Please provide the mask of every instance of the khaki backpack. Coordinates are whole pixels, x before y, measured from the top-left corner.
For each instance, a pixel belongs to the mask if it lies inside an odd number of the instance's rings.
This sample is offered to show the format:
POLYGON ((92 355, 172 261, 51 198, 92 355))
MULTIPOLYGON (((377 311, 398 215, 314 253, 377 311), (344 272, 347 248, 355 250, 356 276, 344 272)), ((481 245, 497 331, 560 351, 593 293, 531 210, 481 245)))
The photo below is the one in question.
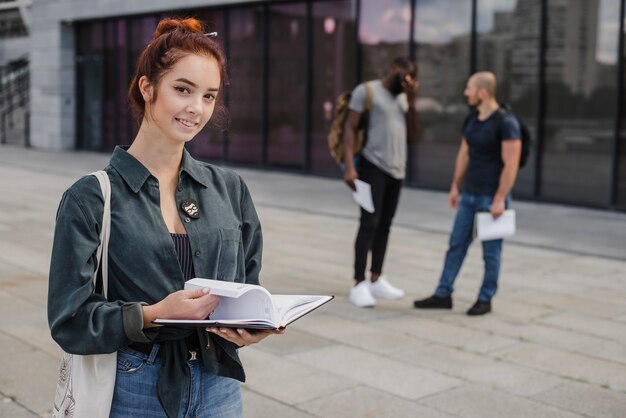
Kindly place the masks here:
MULTIPOLYGON (((336 162, 341 165, 343 164, 344 148, 343 137, 347 118, 349 111, 348 106, 352 96, 352 91, 344 91, 338 97, 335 104, 335 110, 332 122, 327 139, 329 148, 331 155, 336 162)), ((362 112, 357 133, 354 154, 358 155, 364 146, 367 140, 367 132, 373 97, 372 87, 368 84, 366 84, 367 93, 364 111, 362 112)))

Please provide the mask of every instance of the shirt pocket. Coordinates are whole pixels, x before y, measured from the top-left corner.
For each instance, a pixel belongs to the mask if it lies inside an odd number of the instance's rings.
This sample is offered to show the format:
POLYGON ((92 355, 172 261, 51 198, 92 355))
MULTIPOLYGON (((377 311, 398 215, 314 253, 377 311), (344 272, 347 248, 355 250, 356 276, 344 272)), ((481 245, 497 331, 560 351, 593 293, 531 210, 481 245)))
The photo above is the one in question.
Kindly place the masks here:
POLYGON ((220 228, 220 245, 218 261, 218 279, 228 281, 244 281, 244 277, 237 277, 243 273, 243 269, 238 268, 242 265, 240 258, 242 257, 242 232, 238 229, 234 229, 220 228))

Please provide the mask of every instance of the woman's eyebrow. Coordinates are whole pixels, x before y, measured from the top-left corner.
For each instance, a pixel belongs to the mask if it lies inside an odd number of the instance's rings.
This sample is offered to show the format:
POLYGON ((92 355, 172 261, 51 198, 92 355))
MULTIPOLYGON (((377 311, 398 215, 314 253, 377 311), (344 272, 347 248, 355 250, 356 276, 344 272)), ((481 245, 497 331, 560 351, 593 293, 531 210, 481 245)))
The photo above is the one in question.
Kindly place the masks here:
MULTIPOLYGON (((182 82, 187 84, 195 88, 199 87, 193 82, 185 78, 180 78, 175 80, 177 82, 182 82)), ((220 89, 215 87, 211 87, 207 89, 207 91, 214 92, 220 91, 218 90, 220 89)))
POLYGON ((185 78, 181 78, 174 80, 178 82, 182 82, 186 83, 195 88, 197 88, 197 85, 193 82, 185 78))

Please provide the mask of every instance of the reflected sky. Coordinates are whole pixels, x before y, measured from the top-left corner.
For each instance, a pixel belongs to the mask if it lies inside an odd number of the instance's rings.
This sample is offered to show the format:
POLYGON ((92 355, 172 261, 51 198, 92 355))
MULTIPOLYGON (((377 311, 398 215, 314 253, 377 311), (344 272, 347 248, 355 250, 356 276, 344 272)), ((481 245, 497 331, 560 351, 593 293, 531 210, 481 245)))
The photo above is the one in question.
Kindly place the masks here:
POLYGON ((362 43, 367 44, 376 44, 382 41, 391 42, 408 42, 411 15, 410 0, 363 0, 361 6, 361 22, 359 32, 359 38, 362 43))
POLYGON ((616 64, 617 60, 619 29, 619 20, 620 4, 619 0, 602 0, 600 5, 597 42, 596 59, 600 62, 606 64, 616 64))
POLYGON ((478 0, 477 3, 478 7, 477 14, 477 31, 481 33, 486 33, 492 31, 494 26, 494 12, 512 12, 516 7, 518 0, 478 0))
POLYGON ((471 29, 471 0, 418 0, 416 8, 415 37, 418 43, 448 43, 452 39, 461 35, 468 34, 471 29))

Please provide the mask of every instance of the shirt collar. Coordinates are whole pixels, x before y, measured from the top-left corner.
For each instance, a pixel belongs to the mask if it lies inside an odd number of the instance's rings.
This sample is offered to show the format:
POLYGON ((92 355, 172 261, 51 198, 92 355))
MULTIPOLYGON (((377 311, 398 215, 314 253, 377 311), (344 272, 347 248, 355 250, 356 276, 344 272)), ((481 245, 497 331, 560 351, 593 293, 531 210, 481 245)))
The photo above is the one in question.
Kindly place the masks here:
POLYGON ((135 193, 138 193, 146 181, 151 175, 147 168, 140 163, 136 158, 127 152, 128 146, 116 146, 113 152, 110 162, 111 166, 115 168, 124 180, 135 193))
MULTIPOLYGON (((128 146, 117 146, 114 151, 111 158, 110 163, 119 173, 124 180, 135 193, 137 194, 151 174, 148 169, 140 163, 137 159, 127 152, 128 146)), ((205 187, 208 187, 210 183, 207 172, 201 163, 193 158, 185 148, 183 151, 183 158, 181 166, 181 172, 185 172, 193 179, 205 187)))
POLYGON ((185 172, 193 179, 205 187, 208 187, 210 184, 209 171, 205 169, 204 165, 200 162, 194 159, 185 148, 183 151, 183 158, 181 166, 181 172, 185 172))

